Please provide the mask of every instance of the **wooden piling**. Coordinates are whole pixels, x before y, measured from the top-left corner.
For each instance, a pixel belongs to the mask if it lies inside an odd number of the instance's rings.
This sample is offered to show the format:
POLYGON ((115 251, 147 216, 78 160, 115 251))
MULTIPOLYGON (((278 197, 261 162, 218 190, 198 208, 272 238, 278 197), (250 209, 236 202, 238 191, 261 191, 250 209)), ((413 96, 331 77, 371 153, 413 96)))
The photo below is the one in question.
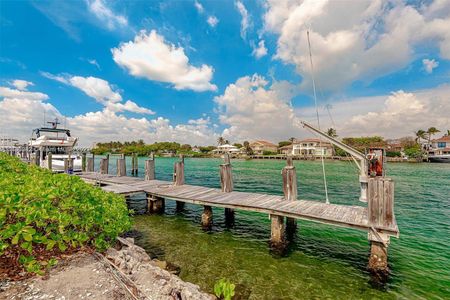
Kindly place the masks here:
POLYGON ((165 204, 165 199, 161 197, 155 196, 148 193, 147 194, 147 209, 148 213, 162 213, 164 212, 165 204))
MULTIPOLYGON (((175 162, 174 166, 173 181, 173 182, 175 186, 179 186, 184 184, 184 157, 181 153, 179 157, 181 161, 175 162)), ((184 202, 178 201, 176 203, 177 210, 182 210, 184 207, 184 202)))
POLYGON ((201 218, 202 227, 205 229, 210 229, 212 226, 213 215, 212 208, 211 206, 204 206, 204 209, 201 218))
POLYGON ((388 264, 388 256, 387 251, 390 240, 390 237, 377 228, 390 228, 395 223, 394 214, 394 183, 392 179, 383 177, 376 177, 374 178, 369 178, 368 185, 368 213, 369 223, 372 227, 368 234, 368 239, 370 243, 370 253, 368 267, 369 271, 381 279, 386 277, 389 273, 388 264))
MULTIPOLYGON (((220 174, 221 188, 222 192, 228 193, 233 191, 233 187, 232 168, 230 161, 229 153, 225 153, 224 156, 224 164, 220 164, 220 174)), ((233 225, 234 221, 234 209, 229 208, 225 208, 225 223, 228 225, 233 225)))
POLYGON ((94 157, 89 157, 88 159, 87 157, 86 166, 86 171, 89 172, 94 172, 94 157))
POLYGON ((64 158, 64 173, 68 174, 69 172, 69 160, 68 158, 64 158))
POLYGON ((103 174, 108 174, 108 159, 106 158, 102 158, 100 161, 100 173, 103 174))
POLYGON ((35 165, 40 166, 40 155, 41 151, 40 150, 36 150, 35 153, 35 165))
MULTIPOLYGON (((298 196, 297 182, 297 178, 295 166, 293 165, 293 161, 292 156, 288 155, 286 161, 287 164, 282 170, 283 187, 284 199, 287 201, 296 201, 298 196)), ((293 236, 297 226, 297 221, 293 218, 286 218, 286 231, 289 236, 293 236)))
POLYGON ((273 215, 274 214, 270 215, 271 223, 271 236, 270 241, 271 247, 278 250, 282 250, 284 249, 286 245, 285 228, 284 220, 283 216, 273 215))
POLYGON ((82 154, 82 172, 86 172, 86 154, 84 151, 82 154))
POLYGON ((119 158, 121 159, 117 159, 117 176, 126 176, 126 163, 124 158, 119 158))
POLYGON ((150 158, 145 161, 145 180, 154 180, 155 178, 155 163, 153 155, 150 158))
POLYGON ((50 170, 52 170, 52 154, 53 153, 49 152, 47 154, 47 168, 50 170))

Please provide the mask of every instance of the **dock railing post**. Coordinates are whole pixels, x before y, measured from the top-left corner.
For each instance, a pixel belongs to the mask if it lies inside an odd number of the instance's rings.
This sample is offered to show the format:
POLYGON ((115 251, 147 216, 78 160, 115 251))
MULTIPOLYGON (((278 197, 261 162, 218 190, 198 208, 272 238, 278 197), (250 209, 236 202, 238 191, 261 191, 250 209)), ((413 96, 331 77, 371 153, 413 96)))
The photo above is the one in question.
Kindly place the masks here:
POLYGON ((40 155, 41 151, 40 150, 36 150, 35 153, 35 164, 36 166, 40 166, 40 155))
POLYGON ((68 158, 64 158, 64 173, 68 174, 69 170, 69 160, 68 158))
MULTIPOLYGON (((174 165, 173 182, 175 186, 179 186, 184 184, 184 158, 183 154, 180 154, 179 159, 180 157, 180 161, 176 162, 175 163, 174 165)), ((179 211, 183 209, 184 207, 184 202, 178 201, 176 203, 176 209, 179 211)))
POLYGON ((51 172, 52 170, 52 154, 53 153, 49 152, 47 154, 47 167, 51 172))
MULTIPOLYGON (((164 212, 165 204, 165 199, 161 197, 160 197, 147 193, 148 214, 149 213, 162 213, 164 212)), ((144 180, 148 181, 156 179, 155 178, 155 166, 154 153, 152 152, 149 158, 151 158, 145 161, 145 178, 144 180)))
MULTIPOLYGON (((284 199, 287 201, 296 201, 298 196, 297 182, 297 178, 295 166, 293 164, 293 157, 289 154, 286 159, 287 164, 282 170, 283 187, 284 199)), ((296 229, 297 223, 296 218, 286 218, 286 231, 289 236, 292 236, 296 229)))
POLYGON ((394 223, 394 183, 392 179, 383 177, 376 177, 368 179, 368 217, 371 228, 368 234, 368 238, 370 243, 370 254, 368 266, 370 272, 380 278, 384 278, 389 274, 388 263, 388 255, 387 251, 391 237, 377 228, 391 228, 394 223))
POLYGON ((124 158, 120 158, 116 160, 117 166, 117 176, 126 176, 126 163, 124 158))
POLYGON ((89 172, 94 172, 94 157, 88 157, 86 163, 86 171, 89 172))
POLYGON ((82 155, 82 172, 86 172, 86 152, 83 152, 82 155))
MULTIPOLYGON (((230 157, 228 153, 224 153, 224 163, 220 165, 220 174, 221 188, 222 192, 228 193, 233 191, 233 185, 232 168, 230 160, 230 157)), ((234 222, 234 209, 230 208, 225 208, 225 223, 228 225, 232 225, 234 222)))
POLYGON ((155 164, 154 155, 153 152, 150 156, 150 159, 145 160, 145 180, 154 180, 155 178, 155 164))
POLYGON ((108 158, 101 158, 100 163, 100 174, 108 174, 108 158))

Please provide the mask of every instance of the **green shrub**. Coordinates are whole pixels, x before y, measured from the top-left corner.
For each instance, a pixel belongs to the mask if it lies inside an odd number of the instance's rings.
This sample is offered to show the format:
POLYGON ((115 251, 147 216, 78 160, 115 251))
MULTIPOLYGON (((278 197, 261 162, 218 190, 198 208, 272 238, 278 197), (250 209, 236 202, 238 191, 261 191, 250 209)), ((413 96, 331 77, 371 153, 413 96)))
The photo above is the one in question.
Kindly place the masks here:
POLYGON ((386 154, 387 157, 401 157, 401 153, 398 151, 387 151, 386 154))
POLYGON ((263 155, 275 155, 278 153, 274 152, 265 150, 263 151, 263 155))
POLYGON ((50 266, 56 263, 55 259, 44 259, 46 253, 53 253, 58 254, 78 249, 82 247, 92 247, 102 251, 111 245, 119 234, 130 229, 131 223, 128 210, 123 197, 107 192, 83 182, 79 177, 62 174, 53 174, 49 171, 35 166, 28 166, 15 158, 0 152, 0 256, 16 257, 28 272, 41 273, 44 266, 50 266))
POLYGON ((235 294, 235 285, 228 280, 222 279, 219 280, 219 281, 215 283, 214 288, 214 292, 216 296, 220 299, 229 300, 231 300, 235 294))

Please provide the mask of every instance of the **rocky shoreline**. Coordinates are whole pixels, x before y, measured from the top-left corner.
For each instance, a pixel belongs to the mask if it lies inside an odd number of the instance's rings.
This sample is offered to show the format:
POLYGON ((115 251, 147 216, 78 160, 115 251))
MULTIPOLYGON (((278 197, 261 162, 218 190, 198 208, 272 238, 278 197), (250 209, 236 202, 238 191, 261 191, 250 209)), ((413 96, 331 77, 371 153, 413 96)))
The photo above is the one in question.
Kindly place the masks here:
POLYGON ((197 285, 182 280, 176 275, 180 271, 167 262, 151 259, 144 249, 134 244, 134 240, 130 238, 118 238, 117 248, 109 248, 104 255, 97 253, 92 254, 86 253, 74 255, 60 262, 58 266, 49 272, 48 276, 31 278, 16 282, 6 282, 0 283, 0 299, 24 299, 28 300, 41 299, 58 299, 62 300, 71 299, 127 299, 208 300, 217 299, 212 295, 201 291, 197 285))

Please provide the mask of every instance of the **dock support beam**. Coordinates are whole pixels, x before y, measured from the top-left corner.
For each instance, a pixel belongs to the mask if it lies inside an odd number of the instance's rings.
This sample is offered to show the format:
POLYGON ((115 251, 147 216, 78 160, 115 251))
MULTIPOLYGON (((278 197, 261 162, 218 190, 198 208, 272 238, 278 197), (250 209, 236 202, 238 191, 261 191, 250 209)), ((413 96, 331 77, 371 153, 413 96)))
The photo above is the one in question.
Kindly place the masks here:
POLYGON ((375 276, 378 281, 383 281, 389 274, 387 249, 389 244, 390 239, 389 235, 384 233, 376 228, 382 227, 389 228, 394 224, 394 183, 392 179, 383 177, 377 177, 368 179, 368 213, 369 223, 372 227, 368 234, 368 238, 370 243, 370 253, 368 267, 369 271, 375 276))
POLYGON ((89 172, 94 172, 94 157, 89 157, 88 159, 87 157, 86 166, 86 171, 89 172))
MULTIPOLYGON (((283 185, 284 199, 287 201, 296 201, 298 196, 297 183, 297 179, 296 170, 293 164, 293 158, 289 155, 286 160, 287 164, 282 170, 283 185)), ((294 218, 286 218, 286 231, 288 235, 292 237, 296 230, 297 224, 297 220, 294 218)))
MULTIPOLYGON (((184 173, 184 157, 181 153, 179 157, 181 161, 175 162, 174 166, 173 181, 175 186, 179 186, 184 184, 184 178, 185 180, 184 173)), ((184 209, 184 207, 185 203, 180 201, 176 201, 176 210, 179 211, 184 209)))
POLYGON ((47 167, 51 172, 52 170, 52 154, 53 153, 49 152, 47 154, 47 167))
POLYGON ((103 174, 108 174, 108 159, 106 158, 102 158, 100 162, 100 173, 103 174))
POLYGON ((147 193, 147 199, 148 209, 148 213, 163 213, 164 211, 165 203, 165 199, 161 197, 155 196, 147 193))
POLYGON ((274 215, 270 215, 271 223, 271 235, 270 244, 273 249, 278 250, 284 250, 285 246, 286 246, 285 229, 284 219, 283 216, 274 215))
POLYGON ((204 208, 201 219, 202 225, 203 228, 207 230, 211 229, 212 225, 213 217, 212 207, 210 206, 204 206, 204 208))
POLYGON ((86 154, 84 151, 82 154, 82 172, 86 172, 86 154))
POLYGON ((119 158, 121 159, 117 159, 117 176, 126 176, 126 163, 124 158, 119 158))
MULTIPOLYGON (((222 192, 228 193, 233 191, 233 186, 232 167, 230 162, 230 158, 228 153, 224 153, 224 164, 220 164, 220 174, 221 186, 222 192)), ((225 208, 225 222, 227 226, 232 226, 234 223, 234 209, 230 208, 225 208)))
POLYGON ((150 159, 147 159, 145 162, 145 180, 154 180, 155 178, 155 166, 154 155, 153 153, 150 155, 150 159))

